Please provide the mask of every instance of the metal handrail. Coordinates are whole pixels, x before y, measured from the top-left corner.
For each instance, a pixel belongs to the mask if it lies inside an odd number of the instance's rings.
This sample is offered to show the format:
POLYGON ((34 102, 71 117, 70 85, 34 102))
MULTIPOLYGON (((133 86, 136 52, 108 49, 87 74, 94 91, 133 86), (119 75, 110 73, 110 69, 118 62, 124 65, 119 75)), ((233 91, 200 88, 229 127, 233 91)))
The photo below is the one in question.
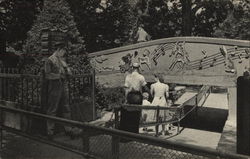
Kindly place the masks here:
POLYGON ((89 130, 93 130, 103 132, 104 134, 108 134, 112 136, 120 137, 129 139, 140 142, 146 143, 152 145, 159 146, 164 148, 171 149, 184 152, 205 156, 219 156, 224 158, 235 159, 249 159, 250 157, 250 156, 235 154, 228 152, 220 151, 209 148, 204 148, 197 146, 183 143, 175 141, 163 140, 154 137, 146 136, 141 135, 124 131, 102 127, 95 126, 87 123, 88 122, 82 122, 70 120, 42 114, 27 111, 19 109, 10 108, 2 105, 0 105, 0 110, 3 111, 11 112, 15 113, 19 113, 37 118, 45 119, 48 120, 52 120, 55 122, 77 127, 89 130))

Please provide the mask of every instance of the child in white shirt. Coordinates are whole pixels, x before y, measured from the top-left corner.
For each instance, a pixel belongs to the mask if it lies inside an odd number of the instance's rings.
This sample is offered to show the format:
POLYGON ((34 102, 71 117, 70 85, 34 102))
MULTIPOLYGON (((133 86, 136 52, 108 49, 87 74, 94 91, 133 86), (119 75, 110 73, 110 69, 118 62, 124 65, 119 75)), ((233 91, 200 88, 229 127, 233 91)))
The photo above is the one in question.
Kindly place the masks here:
MULTIPOLYGON (((143 95, 143 101, 142 105, 148 106, 152 104, 148 101, 149 95, 147 92, 144 92, 143 95)), ((149 111, 150 110, 142 110, 142 123, 145 123, 147 119, 149 111)), ((147 127, 143 127, 143 131, 147 131, 147 127)))

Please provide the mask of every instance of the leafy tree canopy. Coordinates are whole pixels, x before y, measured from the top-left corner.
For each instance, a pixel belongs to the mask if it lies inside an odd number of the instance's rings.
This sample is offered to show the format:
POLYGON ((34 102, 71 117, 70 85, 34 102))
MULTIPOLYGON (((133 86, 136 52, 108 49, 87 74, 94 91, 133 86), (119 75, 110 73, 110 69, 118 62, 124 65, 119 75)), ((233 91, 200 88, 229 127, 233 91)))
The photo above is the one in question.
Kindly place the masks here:
POLYGON ((80 32, 85 38, 87 52, 92 52, 120 46, 128 42, 131 36, 131 29, 133 25, 133 14, 131 14, 131 8, 129 2, 125 1, 117 0, 97 0, 87 1, 77 0, 73 1, 67 0, 70 5, 76 21, 78 25, 78 28, 80 32))
MULTIPOLYGON (((209 37, 213 36, 222 37, 244 39, 249 39, 249 16, 250 12, 249 10, 250 0, 230 0, 226 1, 210 0, 190 0, 191 5, 190 10, 191 10, 191 14, 189 18, 191 27, 191 31, 190 35, 199 36, 205 36, 209 37)), ((180 0, 138 0, 135 11, 138 12, 138 16, 141 23, 145 25, 145 30, 151 35, 153 39, 163 38, 177 36, 183 36, 182 30, 183 28, 183 15, 182 10, 185 4, 180 0)))
POLYGON ((14 42, 20 40, 25 40, 27 31, 30 30, 32 23, 33 25, 33 19, 35 18, 36 12, 37 14, 42 7, 42 0, 34 0, 30 1, 26 0, 1 0, 0 3, 0 30, 5 33, 5 39, 9 42, 14 42))
POLYGON ((222 22, 216 30, 214 34, 214 36, 219 37, 230 38, 235 39, 239 39, 250 40, 250 28, 249 30, 250 22, 250 0, 233 0, 232 3, 233 3, 232 7, 230 7, 228 11, 228 15, 226 19, 222 22))

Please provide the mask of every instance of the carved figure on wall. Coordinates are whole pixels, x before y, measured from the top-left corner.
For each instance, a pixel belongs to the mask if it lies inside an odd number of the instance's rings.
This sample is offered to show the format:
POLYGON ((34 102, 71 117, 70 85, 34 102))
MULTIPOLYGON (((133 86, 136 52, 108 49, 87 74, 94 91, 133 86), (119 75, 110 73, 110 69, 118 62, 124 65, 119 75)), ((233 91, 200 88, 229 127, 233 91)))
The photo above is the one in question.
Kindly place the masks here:
POLYGON ((183 68, 190 62, 188 53, 186 51, 184 47, 185 43, 184 41, 182 44, 179 42, 177 42, 174 48, 174 49, 171 54, 175 56, 170 66, 169 65, 169 70, 174 70, 176 68, 179 70, 185 69, 183 68))
POLYGON ((97 63, 102 63, 107 60, 108 60, 108 58, 102 55, 94 58, 97 63))
MULTIPOLYGON (((143 53, 143 56, 142 57, 138 57, 138 61, 140 66, 142 66, 144 64, 148 67, 149 71, 151 68, 151 64, 149 56, 150 55, 150 51, 147 49, 145 49, 143 53)), ((144 71, 143 69, 142 71, 144 71)))
POLYGON ((104 63, 103 62, 108 60, 108 57, 102 55, 100 56, 95 56, 90 62, 92 67, 94 67, 97 72, 109 71, 113 71, 115 68, 112 66, 102 66, 100 65, 104 63))
POLYGON ((173 48, 172 47, 172 46, 168 44, 163 44, 165 45, 161 45, 157 48, 156 48, 152 54, 153 54, 152 60, 153 60, 155 65, 159 64, 158 63, 157 60, 158 60, 160 56, 164 56, 166 51, 173 48))
POLYGON ((139 56, 138 51, 135 51, 131 56, 131 64, 135 63, 139 63, 139 58, 138 60, 139 56))
POLYGON ((123 73, 125 73, 125 72, 130 70, 132 62, 132 60, 133 54, 132 56, 129 52, 127 55, 123 56, 119 62, 120 71, 123 73))

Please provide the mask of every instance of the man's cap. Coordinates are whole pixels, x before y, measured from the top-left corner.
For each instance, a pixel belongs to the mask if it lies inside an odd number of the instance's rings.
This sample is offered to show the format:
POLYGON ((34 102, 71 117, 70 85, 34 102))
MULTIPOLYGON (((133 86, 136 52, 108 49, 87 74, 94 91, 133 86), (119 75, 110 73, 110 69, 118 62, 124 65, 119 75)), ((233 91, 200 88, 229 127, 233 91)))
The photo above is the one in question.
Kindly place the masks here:
POLYGON ((133 66, 135 68, 139 68, 140 67, 139 63, 133 63, 132 67, 133 66))

